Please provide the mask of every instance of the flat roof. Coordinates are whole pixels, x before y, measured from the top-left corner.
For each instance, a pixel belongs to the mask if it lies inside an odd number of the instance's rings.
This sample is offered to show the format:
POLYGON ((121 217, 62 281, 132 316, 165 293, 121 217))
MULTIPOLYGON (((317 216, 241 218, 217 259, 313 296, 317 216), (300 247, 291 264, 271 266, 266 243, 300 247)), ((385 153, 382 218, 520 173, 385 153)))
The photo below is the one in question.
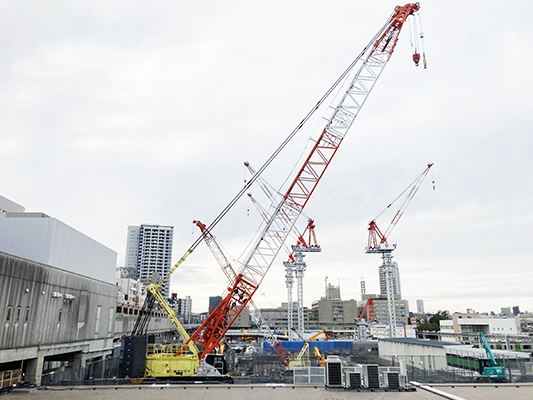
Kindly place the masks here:
MULTIPOLYGON (((17 398, 37 400, 103 400, 111 398, 115 400, 145 400, 149 398, 186 398, 190 400, 216 400, 225 399, 244 400, 252 398, 256 400, 269 400, 274 397, 282 399, 289 398, 296 400, 322 400, 327 399, 350 400, 356 398, 362 400, 395 399, 399 398, 407 400, 443 400, 442 396, 420 388, 412 392, 382 391, 363 391, 354 393, 353 391, 327 391, 323 385, 314 385, 304 386, 287 384, 283 385, 262 384, 252 385, 229 385, 221 384, 217 385, 199 384, 194 385, 172 384, 157 384, 153 386, 146 385, 104 386, 54 386, 29 394, 19 393, 17 398)), ((515 384, 478 384, 474 385, 460 384, 425 384, 450 396, 449 398, 476 400, 486 400, 511 398, 515 400, 530 400, 533 396, 533 385, 529 383, 517 383, 515 384)))
POLYGON ((387 341, 401 343, 417 345, 433 347, 441 347, 441 348, 449 346, 456 346, 461 344, 459 343, 453 342, 431 341, 433 340, 414 338, 408 338, 402 337, 404 338, 378 338, 378 341, 387 341))

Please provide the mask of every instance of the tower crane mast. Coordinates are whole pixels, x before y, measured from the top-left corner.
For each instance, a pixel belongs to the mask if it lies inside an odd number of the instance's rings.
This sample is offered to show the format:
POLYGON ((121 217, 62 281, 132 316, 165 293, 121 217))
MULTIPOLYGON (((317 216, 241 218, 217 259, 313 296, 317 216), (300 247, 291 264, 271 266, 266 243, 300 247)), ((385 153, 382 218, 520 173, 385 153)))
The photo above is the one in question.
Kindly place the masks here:
POLYGON ((306 229, 302 235, 299 235, 296 245, 292 246, 292 252, 289 256, 289 260, 283 263, 286 269, 288 304, 287 313, 288 311, 288 329, 290 333, 293 326, 292 293, 292 274, 294 271, 297 281, 297 315, 298 321, 297 330, 299 338, 303 338, 304 330, 304 315, 303 292, 303 280, 306 268, 306 264, 304 260, 305 253, 310 252, 321 252, 321 248, 317 243, 314 229, 315 225, 313 220, 309 218, 306 229), (303 239, 307 231, 309 236, 307 242, 303 239), (289 280, 291 284, 288 284, 289 280))
POLYGON ((270 220, 266 225, 243 263, 234 282, 228 288, 228 293, 195 333, 188 339, 205 346, 201 358, 203 358, 212 351, 257 290, 298 218, 358 114, 393 52, 401 30, 408 16, 419 10, 419 4, 410 3, 403 6, 397 6, 385 25, 358 58, 362 63, 327 122, 323 130, 286 193, 277 206, 270 220))

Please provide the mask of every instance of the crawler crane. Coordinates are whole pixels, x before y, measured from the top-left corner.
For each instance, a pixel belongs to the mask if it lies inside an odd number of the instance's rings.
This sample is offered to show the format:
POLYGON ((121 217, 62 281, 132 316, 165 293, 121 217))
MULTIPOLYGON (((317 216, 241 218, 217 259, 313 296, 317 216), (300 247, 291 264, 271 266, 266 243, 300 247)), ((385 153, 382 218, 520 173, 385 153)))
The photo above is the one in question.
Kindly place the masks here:
MULTIPOLYGON (((395 49, 401 30, 408 17, 418 11, 420 7, 418 3, 409 3, 403 6, 397 6, 385 24, 346 70, 267 161, 207 228, 211 231, 248 189, 258 176, 270 165, 273 160, 331 94, 335 92, 340 93, 340 99, 328 118, 324 129, 315 140, 310 152, 287 190, 275 208, 268 223, 264 227, 245 258, 235 277, 228 286, 226 295, 208 317, 175 354, 176 358, 182 357, 186 352, 199 345, 203 347, 202 352, 198 359, 201 363, 217 348, 224 335, 240 313, 248 304, 259 287, 295 224, 341 144, 395 49)), ((167 313, 181 333, 179 321, 173 317, 173 312, 159 293, 160 283, 147 286, 150 292, 167 313)), ((168 360, 161 360, 160 377, 164 378, 177 377, 192 373, 193 369, 182 370, 164 367, 168 360)), ((163 278, 160 282, 164 282, 185 260, 194 250, 203 239, 199 237, 163 278)), ((142 320, 139 327, 146 327, 142 320)), ((142 319, 148 314, 144 313, 142 319)))

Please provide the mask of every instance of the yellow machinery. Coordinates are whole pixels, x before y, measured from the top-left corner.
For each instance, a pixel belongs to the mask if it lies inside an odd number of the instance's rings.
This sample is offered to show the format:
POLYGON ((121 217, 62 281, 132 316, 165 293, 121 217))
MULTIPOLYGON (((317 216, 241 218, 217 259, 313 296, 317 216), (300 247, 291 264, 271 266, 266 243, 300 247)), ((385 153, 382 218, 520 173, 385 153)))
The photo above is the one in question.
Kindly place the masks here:
POLYGON ((315 346, 314 349, 314 353, 316 357, 318 364, 319 362, 320 367, 324 367, 325 365, 325 358, 320 352, 317 346, 315 346))
POLYGON ((288 370, 289 369, 291 369, 295 367, 306 367, 310 366, 309 355, 309 346, 308 342, 305 342, 305 343, 298 355, 294 358, 289 360, 288 370))
POLYGON ((197 374, 199 364, 198 353, 194 354, 185 354, 175 355, 177 351, 181 348, 182 344, 161 345, 153 344, 148 344, 146 360, 145 377, 169 378, 174 377, 189 377, 197 374))
POLYGON ((322 334, 326 335, 324 341, 328 341, 329 340, 329 336, 326 330, 323 330, 314 335, 309 338, 309 341, 317 341, 317 339, 316 338, 322 334))
POLYGON ((174 312, 166 302, 159 292, 159 288, 164 280, 161 280, 158 284, 149 284, 148 289, 152 294, 171 320, 182 337, 184 342, 188 342, 187 353, 180 353, 181 345, 177 344, 162 346, 158 348, 154 345, 149 346, 146 359, 145 377, 171 378, 172 377, 189 377, 197 374, 199 367, 199 351, 193 341, 189 341, 189 335, 179 321, 174 312))

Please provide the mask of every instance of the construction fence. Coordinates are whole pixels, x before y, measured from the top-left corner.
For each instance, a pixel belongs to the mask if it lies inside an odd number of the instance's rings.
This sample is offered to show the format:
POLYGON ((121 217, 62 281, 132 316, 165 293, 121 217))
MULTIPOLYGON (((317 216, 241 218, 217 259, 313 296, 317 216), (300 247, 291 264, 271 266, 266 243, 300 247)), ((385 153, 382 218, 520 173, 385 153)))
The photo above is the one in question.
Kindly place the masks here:
MULTIPOLYGON (((400 357, 396 356, 384 357, 364 355, 345 355, 340 357, 346 367, 361 364, 376 364, 383 367, 390 366, 403 368, 407 376, 407 381, 415 381, 423 383, 465 383, 488 382, 481 374, 484 368, 483 360, 465 358, 461 359, 437 356, 400 357)), ((296 383, 293 371, 289 369, 279 357, 274 355, 254 354, 250 355, 228 354, 227 358, 229 373, 234 379, 236 383, 276 383, 299 384, 316 384, 321 381, 319 377, 301 378, 296 383)), ((120 358, 116 357, 86 363, 84 367, 75 368, 67 363, 58 367, 44 371, 42 384, 47 386, 58 385, 111 385, 133 383, 130 379, 119 378, 120 358)), ((506 381, 514 383, 521 382, 533 382, 533 362, 519 359, 498 359, 498 363, 506 368, 506 381)), ((303 365, 314 369, 316 375, 319 366, 315 357, 304 357, 301 361, 303 365)))
POLYGON ((92 361, 88 361, 85 366, 75 366, 69 362, 65 362, 58 366, 51 365, 43 374, 42 381, 42 386, 64 385, 62 386, 83 385, 109 385, 131 383, 129 379, 119 378, 120 357, 115 357, 92 361))

